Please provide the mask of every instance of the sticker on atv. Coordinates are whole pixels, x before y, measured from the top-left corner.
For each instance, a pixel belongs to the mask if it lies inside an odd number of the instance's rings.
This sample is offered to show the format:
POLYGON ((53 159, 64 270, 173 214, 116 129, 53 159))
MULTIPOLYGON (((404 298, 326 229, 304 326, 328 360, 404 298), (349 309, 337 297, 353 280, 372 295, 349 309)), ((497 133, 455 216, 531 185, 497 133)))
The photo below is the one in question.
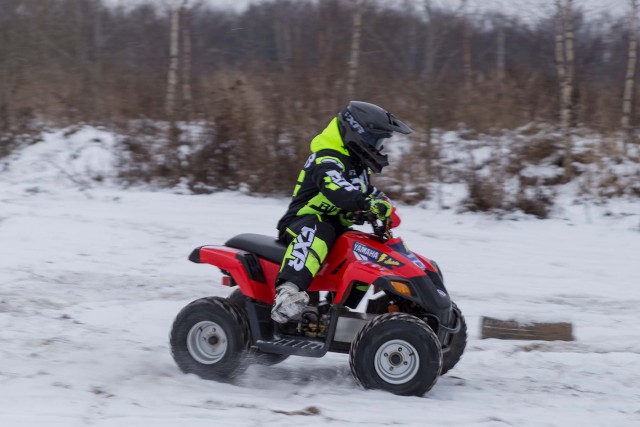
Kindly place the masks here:
POLYGON ((421 262, 415 254, 409 250, 407 246, 402 242, 394 245, 388 245, 393 249, 407 257, 411 261, 421 269, 424 270, 426 269, 425 265, 421 262))
POLYGON ((370 247, 355 241, 353 248, 353 252, 356 258, 365 261, 370 261, 384 267, 392 269, 397 268, 404 266, 404 264, 396 259, 388 255, 370 247))

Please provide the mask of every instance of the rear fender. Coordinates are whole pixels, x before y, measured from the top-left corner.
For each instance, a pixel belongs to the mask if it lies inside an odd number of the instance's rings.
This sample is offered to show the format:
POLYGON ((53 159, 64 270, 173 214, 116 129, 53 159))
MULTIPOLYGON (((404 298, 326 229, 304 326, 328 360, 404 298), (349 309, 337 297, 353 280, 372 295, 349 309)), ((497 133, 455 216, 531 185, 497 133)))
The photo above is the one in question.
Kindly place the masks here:
POLYGON ((193 250, 189 258, 192 262, 209 264, 218 267, 233 278, 234 282, 238 285, 245 296, 270 304, 274 302, 275 292, 274 283, 279 268, 277 264, 262 259, 251 253, 245 251, 222 246, 203 246, 193 250))

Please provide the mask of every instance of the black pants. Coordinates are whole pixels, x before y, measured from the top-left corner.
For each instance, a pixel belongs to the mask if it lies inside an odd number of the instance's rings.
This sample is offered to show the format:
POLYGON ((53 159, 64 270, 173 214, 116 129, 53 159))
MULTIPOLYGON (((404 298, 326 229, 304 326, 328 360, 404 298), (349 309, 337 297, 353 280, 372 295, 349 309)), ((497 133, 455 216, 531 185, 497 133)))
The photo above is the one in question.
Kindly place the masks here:
POLYGON ((277 285, 287 280, 293 283, 306 292, 312 280, 319 270, 334 242, 337 236, 347 229, 343 226, 325 220, 321 217, 314 215, 307 215, 298 218, 283 230, 280 230, 280 240, 289 244, 276 281, 277 285))

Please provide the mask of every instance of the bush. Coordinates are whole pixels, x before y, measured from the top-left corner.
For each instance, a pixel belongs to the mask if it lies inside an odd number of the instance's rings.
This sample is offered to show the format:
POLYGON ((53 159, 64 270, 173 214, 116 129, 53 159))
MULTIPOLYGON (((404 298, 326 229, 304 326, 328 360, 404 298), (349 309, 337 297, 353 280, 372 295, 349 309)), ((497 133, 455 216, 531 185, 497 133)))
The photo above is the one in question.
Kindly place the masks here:
POLYGON ((505 195, 504 190, 488 178, 480 177, 474 173, 467 182, 468 196, 463 202, 463 206, 466 210, 474 212, 487 212, 501 210, 505 207, 505 195))
POLYGON ((533 191, 533 195, 529 196, 526 191, 519 193, 513 206, 514 210, 518 210, 528 214, 533 215, 540 219, 544 219, 548 218, 553 206, 553 198, 542 189, 539 187, 533 191))

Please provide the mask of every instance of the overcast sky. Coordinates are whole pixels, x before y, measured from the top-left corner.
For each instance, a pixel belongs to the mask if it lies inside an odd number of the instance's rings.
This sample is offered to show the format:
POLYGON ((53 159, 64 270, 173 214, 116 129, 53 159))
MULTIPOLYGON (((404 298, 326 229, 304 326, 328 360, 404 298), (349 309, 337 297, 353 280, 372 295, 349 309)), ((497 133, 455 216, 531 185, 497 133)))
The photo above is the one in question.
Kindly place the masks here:
MULTIPOLYGON (((555 0, 467 0, 470 12, 480 13, 488 11, 500 11, 506 14, 518 16, 526 20, 530 20, 548 16, 553 12, 555 0)), ((590 17, 595 17, 607 12, 617 16, 627 14, 629 10, 629 0, 574 0, 574 7, 582 10, 590 17)), ((201 0, 219 8, 232 8, 236 10, 241 10, 251 3, 274 0, 201 0)), ((143 2, 149 2, 165 5, 179 3, 183 0, 106 0, 111 4, 133 4, 143 2)), ((463 0, 433 0, 436 5, 457 9, 463 0)), ((381 0, 390 5, 404 5, 404 0, 381 0)), ((422 4, 424 0, 409 0, 416 4, 422 4)))

